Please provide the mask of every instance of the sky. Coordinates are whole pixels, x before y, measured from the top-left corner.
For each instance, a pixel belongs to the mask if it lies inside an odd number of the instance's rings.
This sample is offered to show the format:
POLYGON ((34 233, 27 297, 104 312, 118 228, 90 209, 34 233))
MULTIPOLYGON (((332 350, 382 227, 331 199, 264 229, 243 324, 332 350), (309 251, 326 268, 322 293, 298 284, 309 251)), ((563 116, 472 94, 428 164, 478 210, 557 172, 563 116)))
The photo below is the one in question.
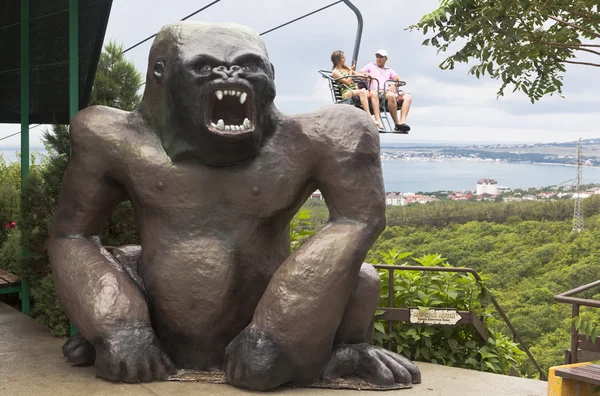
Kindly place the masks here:
MULTIPOLYGON (((420 18, 438 7, 440 0, 378 0, 375 7, 373 0, 353 0, 354 4, 361 10, 364 20, 364 28, 358 61, 359 68, 375 59, 374 54, 380 48, 388 51, 388 63, 407 84, 404 90, 413 96, 413 104, 407 122, 412 128, 409 135, 380 134, 382 143, 435 141, 458 142, 539 142, 572 141, 578 138, 600 138, 600 69, 588 66, 568 65, 564 83, 564 97, 546 97, 532 105, 524 93, 508 93, 502 98, 495 95, 501 83, 486 77, 479 79, 467 74, 467 66, 460 66, 451 71, 442 71, 438 66, 445 58, 444 53, 438 54, 434 48, 420 45, 426 37, 419 31, 410 32, 405 28, 418 22, 420 18)), ((350 60, 353 52, 357 24, 355 15, 346 5, 340 3, 322 12, 263 36, 276 73, 277 96, 275 102, 280 110, 288 114, 308 112, 332 102, 326 80, 317 73, 317 69, 331 69, 330 53, 340 48, 350 60)), ((155 33, 165 24, 174 22, 208 4, 212 0, 114 0, 104 41, 114 40, 126 48, 155 33)), ((251 27, 260 33, 333 2, 333 0, 223 0, 190 19, 197 21, 240 23, 251 27)), ((151 40, 124 55, 145 75, 151 40)), ((41 137, 44 127, 37 127, 30 131, 31 149, 42 148, 41 137)), ((0 149, 18 149, 21 140, 19 135, 0 141, 0 149)), ((0 138, 19 131, 18 124, 0 124, 0 138)))

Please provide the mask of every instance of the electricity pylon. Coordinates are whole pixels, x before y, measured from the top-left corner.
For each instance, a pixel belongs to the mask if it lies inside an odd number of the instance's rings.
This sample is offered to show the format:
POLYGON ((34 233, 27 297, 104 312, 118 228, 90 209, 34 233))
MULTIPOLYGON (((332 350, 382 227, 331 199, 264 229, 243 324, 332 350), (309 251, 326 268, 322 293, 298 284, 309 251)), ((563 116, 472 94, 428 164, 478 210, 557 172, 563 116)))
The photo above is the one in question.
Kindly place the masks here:
POLYGON ((581 149, 581 138, 580 136, 578 145, 577 164, 577 175, 576 196, 574 208, 573 225, 572 232, 580 232, 584 230, 584 221, 583 212, 581 206, 581 186, 582 172, 581 149))

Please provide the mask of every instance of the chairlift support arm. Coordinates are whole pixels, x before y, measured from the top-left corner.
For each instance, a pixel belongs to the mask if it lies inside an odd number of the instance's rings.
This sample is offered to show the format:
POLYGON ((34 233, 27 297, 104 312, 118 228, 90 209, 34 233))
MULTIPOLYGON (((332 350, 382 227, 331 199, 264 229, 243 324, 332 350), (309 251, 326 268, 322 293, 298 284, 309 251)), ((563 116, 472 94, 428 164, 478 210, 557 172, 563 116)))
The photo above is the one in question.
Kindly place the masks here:
POLYGON ((363 19, 362 15, 357 7, 349 0, 341 0, 356 14, 358 23, 354 49, 352 61, 353 63, 357 62, 359 53, 362 35, 363 27, 363 19))

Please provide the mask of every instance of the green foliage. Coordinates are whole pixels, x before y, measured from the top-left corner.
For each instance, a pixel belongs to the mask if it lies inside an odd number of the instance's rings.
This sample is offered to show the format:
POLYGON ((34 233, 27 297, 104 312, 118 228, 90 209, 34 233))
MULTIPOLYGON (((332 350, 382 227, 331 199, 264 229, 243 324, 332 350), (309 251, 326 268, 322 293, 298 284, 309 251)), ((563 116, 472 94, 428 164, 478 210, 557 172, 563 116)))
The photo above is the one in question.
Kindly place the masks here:
POLYGON ((114 41, 111 41, 105 45, 104 50, 101 54, 90 99, 90 105, 102 105, 116 108, 128 111, 135 109, 139 104, 141 99, 138 91, 142 84, 142 77, 139 71, 138 72, 133 63, 126 60, 123 54, 123 49, 121 45, 117 45, 114 41))
POLYGON ((50 328, 53 335, 58 336, 64 336, 68 334, 69 330, 69 323, 68 319, 60 307, 51 275, 49 273, 36 283, 36 287, 31 289, 31 297, 36 302, 31 313, 36 320, 50 328))
POLYGON ((19 209, 20 169, 16 163, 6 163, 0 154, 0 246, 5 242, 9 234, 9 229, 5 229, 3 225, 18 219, 19 209))
POLYGON ((577 330, 580 334, 584 335, 589 338, 593 345, 595 343, 599 334, 600 336, 600 326, 596 325, 590 320, 585 318, 584 316, 580 315, 574 319, 575 326, 577 330))
POLYGON ((593 66, 600 66, 597 62, 584 63, 574 60, 583 52, 599 56, 600 52, 593 50, 591 41, 600 37, 600 15, 597 8, 597 0, 499 0, 495 1, 479 0, 441 0, 439 8, 423 17, 417 24, 409 27, 430 35, 423 43, 437 48, 439 52, 452 51, 458 46, 458 50, 439 65, 443 69, 454 69, 457 63, 471 64, 469 73, 479 78, 487 73, 490 77, 503 81, 497 95, 502 96, 507 87, 523 91, 533 103, 545 95, 562 94, 563 77, 566 63, 578 63, 593 66))
POLYGON ((311 217, 311 211, 307 209, 302 209, 295 215, 290 223, 290 233, 291 251, 293 252, 298 248, 312 236, 315 232, 311 222, 309 220, 311 217))
MULTIPOLYGON (((375 325, 375 343, 384 346, 391 340, 393 350, 412 359, 465 368, 507 374, 513 369, 518 371, 525 354, 506 336, 496 329, 496 323, 491 310, 486 307, 488 296, 485 287, 468 274, 445 272, 411 271, 401 270, 403 265, 399 265, 399 270, 394 271, 393 307, 401 308, 454 308, 460 311, 473 310, 476 315, 481 318, 489 335, 488 340, 481 340, 474 328, 469 326, 435 327, 394 322, 389 336, 385 331, 385 321, 378 321, 375 325)), ((424 267, 450 267, 445 258, 438 255, 430 254, 411 259, 424 267)), ((400 261, 409 257, 412 253, 399 253, 395 250, 374 252, 387 264, 391 265, 405 264, 400 261)), ((389 271, 379 270, 382 285, 380 306, 388 306, 389 298, 389 271)))
POLYGON ((3 244, 0 245, 0 269, 3 269, 14 274, 20 274, 21 270, 19 263, 21 259, 21 233, 19 229, 14 228, 7 232, 8 236, 3 244))

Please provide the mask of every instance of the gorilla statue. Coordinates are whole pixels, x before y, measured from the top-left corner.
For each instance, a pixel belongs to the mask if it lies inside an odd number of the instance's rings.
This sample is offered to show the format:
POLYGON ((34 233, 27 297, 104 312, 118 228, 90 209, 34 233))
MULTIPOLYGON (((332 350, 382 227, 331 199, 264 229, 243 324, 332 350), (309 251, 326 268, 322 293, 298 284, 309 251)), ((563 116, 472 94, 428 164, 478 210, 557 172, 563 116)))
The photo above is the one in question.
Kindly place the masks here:
POLYGON ((420 370, 408 359, 368 343, 373 337, 373 318, 379 299, 379 276, 373 267, 363 262, 369 248, 385 226, 385 204, 377 128, 365 113, 351 106, 332 105, 311 113, 292 116, 283 115, 275 108, 274 70, 261 37, 254 31, 241 25, 182 22, 163 27, 151 46, 145 91, 139 108, 130 112, 95 105, 78 112, 71 122, 72 155, 64 178, 49 242, 53 275, 61 305, 80 333, 68 339, 62 351, 72 364, 95 363, 96 375, 107 380, 134 383, 165 379, 177 369, 223 370, 230 385, 253 390, 270 390, 284 384, 308 385, 321 378, 356 376, 375 385, 420 383, 420 370), (326 226, 291 255, 289 221, 315 189, 321 190, 331 214, 326 226), (140 229, 140 246, 104 248, 98 234, 118 202, 130 200, 140 229))

